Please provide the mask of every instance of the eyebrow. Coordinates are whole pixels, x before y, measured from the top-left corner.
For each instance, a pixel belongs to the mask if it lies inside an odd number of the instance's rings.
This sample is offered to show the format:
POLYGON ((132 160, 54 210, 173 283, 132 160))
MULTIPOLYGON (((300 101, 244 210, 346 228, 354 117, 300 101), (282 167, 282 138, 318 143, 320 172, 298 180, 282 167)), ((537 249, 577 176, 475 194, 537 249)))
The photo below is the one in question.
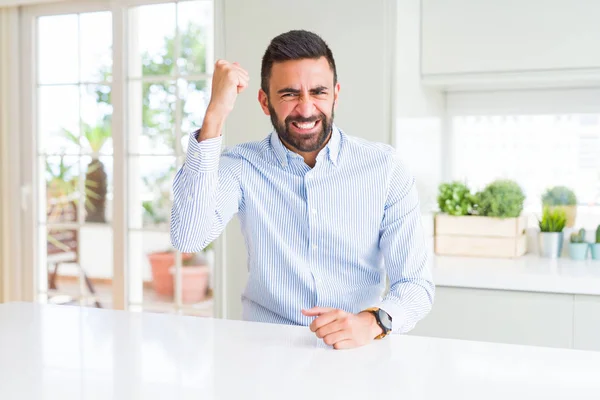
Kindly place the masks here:
MULTIPOLYGON (((295 89, 290 87, 286 88, 284 88, 277 91, 278 94, 288 93, 292 93, 297 94, 301 92, 299 89, 295 89)), ((325 90, 328 90, 328 88, 324 86, 321 85, 314 88, 310 89, 310 92, 313 93, 325 90)))

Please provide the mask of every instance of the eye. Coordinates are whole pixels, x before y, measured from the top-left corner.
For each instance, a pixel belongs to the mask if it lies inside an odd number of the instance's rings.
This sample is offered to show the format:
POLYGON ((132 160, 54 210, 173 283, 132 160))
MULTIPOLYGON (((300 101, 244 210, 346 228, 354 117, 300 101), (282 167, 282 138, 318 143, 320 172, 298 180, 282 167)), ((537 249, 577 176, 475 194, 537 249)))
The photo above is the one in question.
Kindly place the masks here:
POLYGON ((286 93, 282 95, 282 98, 289 98, 297 96, 297 94, 293 93, 286 93))

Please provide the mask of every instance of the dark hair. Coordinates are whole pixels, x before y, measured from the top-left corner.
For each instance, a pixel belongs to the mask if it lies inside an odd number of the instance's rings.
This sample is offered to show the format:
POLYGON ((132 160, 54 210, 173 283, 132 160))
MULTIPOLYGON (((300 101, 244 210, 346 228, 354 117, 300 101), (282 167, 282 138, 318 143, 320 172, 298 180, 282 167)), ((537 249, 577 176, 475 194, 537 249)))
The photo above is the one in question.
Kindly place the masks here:
POLYGON ((273 64, 277 62, 282 62, 291 60, 310 59, 318 59, 322 57, 326 58, 333 73, 334 77, 334 86, 337 82, 337 73, 334 59, 331 50, 323 39, 316 34, 305 30, 294 30, 281 34, 272 39, 262 59, 261 72, 261 87, 266 94, 269 95, 269 81, 271 74, 273 64))

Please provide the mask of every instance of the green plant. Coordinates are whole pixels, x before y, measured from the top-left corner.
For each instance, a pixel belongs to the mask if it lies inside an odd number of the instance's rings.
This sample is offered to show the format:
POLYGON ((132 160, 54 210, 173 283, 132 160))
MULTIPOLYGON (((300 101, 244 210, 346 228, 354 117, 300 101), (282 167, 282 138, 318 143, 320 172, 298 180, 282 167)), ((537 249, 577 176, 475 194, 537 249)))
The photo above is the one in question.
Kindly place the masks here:
POLYGON ((457 181, 440 184, 438 188, 438 195, 437 200, 440 211, 455 216, 472 215, 474 208, 474 198, 469 188, 464 183, 457 181))
POLYGON ((525 196, 520 186, 515 182, 511 180, 497 180, 485 186, 484 190, 476 194, 476 200, 478 215, 491 217, 506 218, 519 217, 523 209, 523 205, 525 196))
POLYGON ((544 207, 542 218, 539 222, 539 227, 542 232, 562 232, 566 224, 566 214, 564 210, 559 208, 553 210, 548 207, 544 207))
POLYGON ((543 206, 577 205, 577 199, 575 193, 570 189, 564 186, 556 186, 547 189, 545 193, 542 196, 542 202, 543 206))
POLYGON ((596 230, 595 240, 595 244, 596 243, 600 244, 600 226, 599 224, 596 230))
POLYGON ((82 129, 83 129, 81 137, 68 130, 63 128, 63 136, 76 145, 80 145, 86 150, 91 152, 92 159, 87 167, 85 184, 86 188, 86 198, 85 202, 86 210, 86 221, 105 223, 107 187, 108 187, 107 176, 104 164, 99 160, 100 152, 106 143, 111 137, 111 130, 109 117, 93 126, 83 122, 82 129))
POLYGON ((585 243, 585 229, 581 228, 578 232, 575 232, 571 234, 570 238, 570 242, 573 243, 585 243))

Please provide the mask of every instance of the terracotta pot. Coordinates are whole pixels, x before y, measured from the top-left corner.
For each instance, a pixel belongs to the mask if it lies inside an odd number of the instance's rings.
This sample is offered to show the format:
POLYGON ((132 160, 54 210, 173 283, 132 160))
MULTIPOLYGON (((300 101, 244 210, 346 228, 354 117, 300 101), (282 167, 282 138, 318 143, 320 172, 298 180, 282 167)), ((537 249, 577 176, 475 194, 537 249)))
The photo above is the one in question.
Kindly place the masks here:
MULTIPOLYGON (((196 266, 186 266, 181 269, 182 279, 182 303, 195 303, 203 301, 206 297, 209 280, 209 267, 205 265, 200 265, 196 266)), ((170 268, 173 275, 175 273, 174 268, 170 268)))
MULTIPOLYGON (((153 253, 148 255, 151 266, 153 288, 157 294, 165 296, 173 296, 174 292, 174 286, 173 277, 170 272, 171 267, 175 265, 175 252, 162 252, 160 253, 153 253)), ((192 258, 193 254, 182 254, 182 260, 188 260, 192 258)))

